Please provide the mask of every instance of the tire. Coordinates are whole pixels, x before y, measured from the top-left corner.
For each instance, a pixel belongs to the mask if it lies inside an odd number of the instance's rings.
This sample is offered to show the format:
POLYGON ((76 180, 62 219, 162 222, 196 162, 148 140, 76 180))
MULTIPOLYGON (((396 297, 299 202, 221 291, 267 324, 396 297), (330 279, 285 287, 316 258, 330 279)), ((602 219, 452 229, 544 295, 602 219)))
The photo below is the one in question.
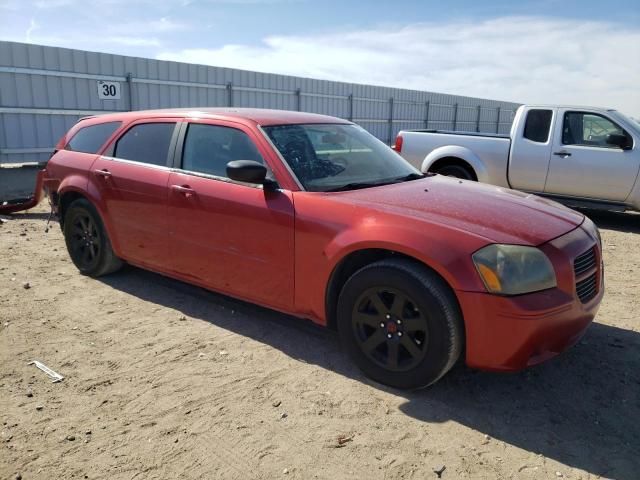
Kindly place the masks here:
POLYGON ((100 216, 93 205, 85 199, 77 199, 70 204, 65 213, 63 231, 67 248, 72 261, 82 274, 93 277, 97 277, 114 272, 121 268, 123 263, 114 253, 109 239, 100 216))
POLYGON ((411 389, 425 387, 435 382, 447 373, 457 361, 463 349, 464 331, 462 316, 457 300, 451 289, 437 274, 426 267, 410 260, 400 259, 385 259, 361 268, 347 280, 338 299, 337 318, 338 331, 343 346, 359 368, 370 378, 380 383, 402 389, 411 389))
POLYGON ((470 169, 460 165, 451 164, 453 165, 446 165, 438 169, 436 173, 446 176, 448 176, 468 180, 475 181, 473 173, 470 169))

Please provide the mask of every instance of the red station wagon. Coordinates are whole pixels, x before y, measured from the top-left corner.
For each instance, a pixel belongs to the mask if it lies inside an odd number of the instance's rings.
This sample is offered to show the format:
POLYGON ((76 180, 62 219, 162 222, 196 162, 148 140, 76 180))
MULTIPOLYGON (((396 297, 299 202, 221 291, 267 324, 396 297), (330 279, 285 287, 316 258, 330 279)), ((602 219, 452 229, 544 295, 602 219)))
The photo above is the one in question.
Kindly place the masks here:
POLYGON ((358 366, 372 379, 401 389, 427 386, 442 377, 461 356, 473 368, 505 371, 522 369, 553 357, 576 342, 594 318, 604 292, 599 231, 593 223, 581 214, 527 193, 435 175, 423 175, 384 144, 353 123, 332 117, 295 112, 252 109, 181 109, 110 114, 82 119, 63 137, 45 170, 45 189, 60 220, 71 259, 83 275, 98 276, 116 271, 124 262, 338 329, 343 345, 358 366))

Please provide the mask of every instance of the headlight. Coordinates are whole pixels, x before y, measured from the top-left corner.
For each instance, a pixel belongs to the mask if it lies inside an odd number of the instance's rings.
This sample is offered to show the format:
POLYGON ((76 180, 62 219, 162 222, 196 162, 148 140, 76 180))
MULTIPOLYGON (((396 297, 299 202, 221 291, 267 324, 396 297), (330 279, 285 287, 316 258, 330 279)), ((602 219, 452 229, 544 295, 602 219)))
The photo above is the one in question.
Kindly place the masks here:
POLYGON ((492 293, 507 295, 514 295, 538 291, 555 287, 557 283, 554 269, 550 261, 544 253, 539 248, 514 245, 493 244, 485 247, 474 253, 472 257, 477 270, 487 290, 492 293))

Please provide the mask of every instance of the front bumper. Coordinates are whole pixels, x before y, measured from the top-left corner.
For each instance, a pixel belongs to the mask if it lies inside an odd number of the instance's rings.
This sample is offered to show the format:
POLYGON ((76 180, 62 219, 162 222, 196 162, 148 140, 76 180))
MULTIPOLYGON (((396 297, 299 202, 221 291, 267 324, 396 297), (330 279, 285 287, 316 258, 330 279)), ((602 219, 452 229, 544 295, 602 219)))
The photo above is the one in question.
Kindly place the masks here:
POLYGON ((559 354, 577 342, 595 317, 604 293, 603 272, 600 248, 594 238, 581 228, 577 229, 540 247, 554 264, 558 284, 556 288, 530 294, 509 297, 477 292, 456 292, 458 297, 465 321, 466 341, 466 362, 469 367, 487 370, 506 371, 519 370, 542 362, 559 354), (573 267, 573 261, 577 256, 594 247, 596 248, 596 273, 598 280, 598 293, 584 304, 576 294, 576 278, 573 267))

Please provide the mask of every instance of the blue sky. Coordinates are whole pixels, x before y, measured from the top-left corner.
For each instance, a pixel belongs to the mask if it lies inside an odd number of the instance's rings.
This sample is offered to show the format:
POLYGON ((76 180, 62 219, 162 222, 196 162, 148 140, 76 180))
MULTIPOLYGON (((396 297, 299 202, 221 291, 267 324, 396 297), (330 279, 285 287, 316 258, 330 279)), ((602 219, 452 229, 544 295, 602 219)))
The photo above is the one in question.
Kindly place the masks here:
POLYGON ((535 1, 461 1, 252 0, 104 0, 94 3, 81 0, 0 0, 0 39, 248 69, 309 77, 411 88, 523 102, 588 104, 614 107, 635 116, 640 116, 640 4, 639 0, 596 1, 545 0, 535 1))

